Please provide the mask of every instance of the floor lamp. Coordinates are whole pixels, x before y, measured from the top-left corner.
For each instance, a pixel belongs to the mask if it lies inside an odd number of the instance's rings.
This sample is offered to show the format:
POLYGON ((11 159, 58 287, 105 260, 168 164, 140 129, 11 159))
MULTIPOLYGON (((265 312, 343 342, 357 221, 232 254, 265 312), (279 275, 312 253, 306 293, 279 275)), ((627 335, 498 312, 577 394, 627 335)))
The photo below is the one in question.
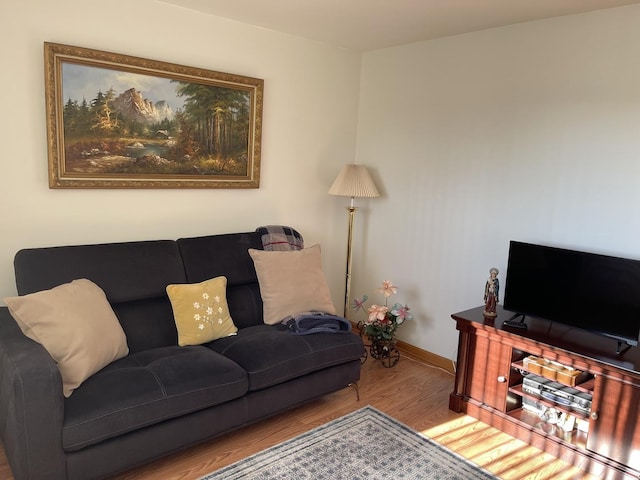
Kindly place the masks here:
POLYGON ((344 316, 346 319, 350 301, 350 287, 351 281, 352 259, 353 229, 355 213, 357 209, 354 205, 354 197, 378 197, 379 193, 376 186, 364 165, 350 164, 346 164, 342 169, 329 190, 329 194, 343 196, 351 197, 350 206, 346 207, 348 214, 348 231, 346 275, 344 309, 344 316))

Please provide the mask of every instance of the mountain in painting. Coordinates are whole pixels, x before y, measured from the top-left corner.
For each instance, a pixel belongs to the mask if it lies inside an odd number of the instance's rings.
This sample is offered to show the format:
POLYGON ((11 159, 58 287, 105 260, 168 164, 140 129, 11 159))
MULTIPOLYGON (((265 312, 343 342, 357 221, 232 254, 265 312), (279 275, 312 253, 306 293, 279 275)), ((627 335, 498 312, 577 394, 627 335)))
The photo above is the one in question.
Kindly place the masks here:
POLYGON ((151 124, 158 123, 166 119, 173 119, 174 113, 169 105, 164 101, 159 101, 155 103, 143 97, 140 91, 134 88, 130 88, 115 99, 113 103, 115 110, 127 119, 136 121, 145 124, 151 124))

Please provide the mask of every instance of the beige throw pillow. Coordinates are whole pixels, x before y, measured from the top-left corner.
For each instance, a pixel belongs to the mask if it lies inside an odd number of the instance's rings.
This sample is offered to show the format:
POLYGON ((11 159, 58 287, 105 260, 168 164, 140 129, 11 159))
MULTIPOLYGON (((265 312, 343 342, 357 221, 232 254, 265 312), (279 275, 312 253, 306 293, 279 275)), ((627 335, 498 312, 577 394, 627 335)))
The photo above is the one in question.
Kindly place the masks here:
POLYGON ((321 250, 319 244, 305 249, 296 251, 266 251, 254 249, 249 249, 249 253, 254 263, 258 279, 263 302, 264 316, 264 323, 273 325, 279 323, 286 318, 303 312, 318 311, 330 314, 336 313, 322 267, 321 260, 321 250))
POLYGON ((176 325, 178 332, 178 342, 180 346, 193 345, 198 345, 237 333, 237 328, 231 318, 226 298, 227 277, 221 276, 196 284, 178 284, 166 286, 166 290, 172 305, 176 325))
POLYGON ((115 360, 129 354, 125 334, 102 289, 88 279, 79 279, 52 289, 17 297, 11 297, 3 299, 12 315, 26 336, 43 345, 56 362, 62 376, 64 397, 69 397, 76 388, 89 377, 115 360))

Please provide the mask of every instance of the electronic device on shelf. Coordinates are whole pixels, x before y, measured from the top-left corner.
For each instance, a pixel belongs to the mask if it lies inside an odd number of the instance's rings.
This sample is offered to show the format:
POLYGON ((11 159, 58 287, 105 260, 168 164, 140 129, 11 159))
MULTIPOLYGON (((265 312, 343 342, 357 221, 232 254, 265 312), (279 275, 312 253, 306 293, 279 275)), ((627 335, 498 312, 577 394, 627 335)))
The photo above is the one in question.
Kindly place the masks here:
POLYGON ((523 391, 531 395, 538 396, 571 410, 583 413, 588 415, 590 411, 592 400, 592 395, 553 381, 537 375, 530 374, 523 378, 523 391))
POLYGON ((505 323, 505 327, 526 328, 523 316, 531 316, 586 330, 616 339, 618 343, 617 353, 621 354, 631 346, 637 346, 640 333, 640 260, 629 259, 515 241, 510 241, 503 308, 516 314, 505 323), (521 321, 516 320, 521 315, 521 321))

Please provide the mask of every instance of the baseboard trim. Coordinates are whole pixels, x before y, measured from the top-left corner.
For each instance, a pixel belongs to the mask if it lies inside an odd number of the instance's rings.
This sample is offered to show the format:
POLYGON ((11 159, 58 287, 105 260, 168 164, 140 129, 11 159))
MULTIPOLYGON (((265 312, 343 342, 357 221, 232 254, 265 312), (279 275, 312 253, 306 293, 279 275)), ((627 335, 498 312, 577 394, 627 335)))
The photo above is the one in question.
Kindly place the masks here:
POLYGON ((438 367, 452 374, 455 374, 454 366, 451 360, 436 354, 399 340, 397 344, 398 349, 409 357, 421 362, 438 367))
MULTIPOLYGON (((451 360, 431 352, 425 350, 400 340, 397 341, 397 347, 403 354, 416 360, 442 369, 452 374, 455 374, 454 364, 451 360)), ((360 334, 357 324, 351 321, 352 327, 352 331, 355 333, 360 334)))

